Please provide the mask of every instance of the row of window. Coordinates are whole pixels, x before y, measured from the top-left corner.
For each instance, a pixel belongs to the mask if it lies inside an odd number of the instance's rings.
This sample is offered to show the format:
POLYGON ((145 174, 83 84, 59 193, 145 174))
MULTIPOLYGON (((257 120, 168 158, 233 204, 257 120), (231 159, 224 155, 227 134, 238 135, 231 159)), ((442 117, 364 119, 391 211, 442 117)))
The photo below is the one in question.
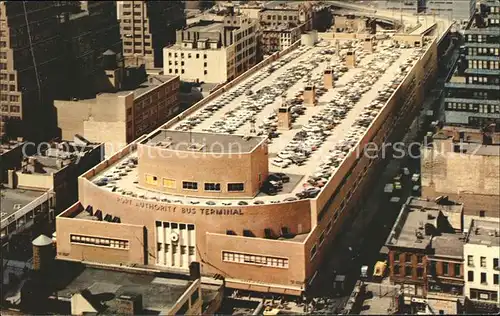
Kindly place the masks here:
POLYGON ((480 43, 482 42, 495 43, 497 38, 497 36, 490 35, 476 34, 469 34, 467 37, 467 42, 476 42, 480 43))
MULTIPOLYGON (((179 55, 178 53, 176 53, 168 52, 168 57, 170 57, 174 56, 176 59, 179 55)), ((186 55, 188 59, 192 58, 192 54, 190 53, 186 53, 186 55)), ((198 59, 200 58, 200 54, 199 53, 195 53, 197 54, 194 54, 196 59, 198 59)), ((184 53, 180 53, 180 55, 181 58, 184 58, 185 54, 184 53)), ((203 58, 206 59, 208 58, 207 54, 203 54, 203 58)))
MULTIPOLYGON (((10 108, 10 112, 17 113, 21 112, 20 111, 20 106, 16 105, 11 105, 10 108)), ((9 106, 5 104, 1 104, 1 112, 9 112, 9 106)))
POLYGON ((81 235, 77 235, 71 234, 70 239, 71 243, 77 243, 81 244, 97 246, 113 248, 124 249, 129 249, 129 242, 125 240, 112 239, 108 238, 94 237, 81 235))
POLYGON ((499 62, 497 61, 474 60, 473 60, 469 60, 468 62, 468 66, 469 68, 478 69, 499 69, 499 62))
POLYGON ((472 112, 485 113, 500 113, 500 105, 495 105, 473 104, 469 104, 452 102, 448 102, 446 105, 446 109, 451 110, 459 110, 472 112))
POLYGON ((485 84, 498 84, 500 81, 500 79, 491 77, 492 78, 489 78, 485 76, 468 76, 467 78, 467 82, 471 84, 478 84, 476 83, 485 84))
POLYGON ((293 15, 288 16, 284 15, 283 16, 279 15, 267 15, 266 18, 266 20, 275 20, 282 21, 280 20, 289 21, 294 21, 298 20, 298 17, 296 16, 291 16, 293 15))
MULTIPOLYGON (((442 274, 443 275, 445 276, 460 277, 462 276, 461 265, 460 263, 455 263, 441 262, 442 274), (450 268, 450 264, 451 264, 453 268, 451 269, 450 268), (451 270, 453 270, 453 275, 451 271, 451 270)), ((430 266, 432 274, 437 272, 437 264, 439 264, 435 261, 430 261, 430 266)))
POLYGON ((478 47, 480 48, 473 47, 469 47, 468 50, 468 54, 473 56, 478 55, 486 55, 499 56, 499 48, 492 48, 478 47))
POLYGON ((0 96, 0 100, 5 101, 10 100, 8 101, 14 102, 18 102, 19 100, 19 96, 17 95, 13 95, 1 94, 0 96))
MULTIPOLYGON (((487 272, 480 272, 480 283, 483 284, 488 284, 487 272)), ((468 271, 468 276, 467 281, 470 282, 474 282, 474 271, 468 271)), ((493 284, 495 285, 499 285, 499 274, 493 274, 493 284)))
POLYGON ((0 80, 4 80, 7 81, 7 80, 11 81, 15 81, 15 74, 9 74, 1 73, 0 76, 0 80))
POLYGON ((423 258, 424 256, 420 254, 414 255, 416 254, 406 253, 401 253, 396 251, 395 253, 394 251, 394 262, 407 263, 411 263, 413 257, 416 257, 416 261, 418 264, 422 264, 423 262, 423 258))
POLYGON ((286 258, 282 258, 266 256, 250 254, 230 252, 226 251, 222 251, 222 260, 226 262, 233 262, 237 263, 257 265, 270 267, 283 268, 288 269, 289 265, 289 260, 286 258))
POLYGON ((498 293, 493 291, 488 291, 476 289, 471 288, 469 298, 474 300, 491 301, 497 302, 498 298, 498 293))
MULTIPOLYGON (((205 192, 221 192, 221 183, 217 183, 205 182, 203 187, 205 192)), ((227 192, 242 192, 245 190, 244 183, 227 183, 227 192)), ((199 183, 191 181, 182 181, 182 189, 186 190, 190 190, 197 191, 199 188, 199 183)), ((171 179, 163 178, 162 183, 163 187, 170 189, 176 189, 177 187, 175 179, 171 179)), ((158 177, 150 175, 146 175, 146 183, 152 185, 158 185, 158 177)))
POLYGON ((419 267, 415 268, 411 266, 400 266, 399 264, 395 264, 393 274, 396 276, 409 277, 413 277, 413 270, 416 269, 416 277, 420 279, 422 279, 424 275, 424 269, 423 267, 419 267))
MULTIPOLYGON (((179 69, 175 69, 169 68, 169 74, 173 74, 173 73, 177 74, 179 73, 179 69)), ((185 70, 183 69, 182 68, 180 73, 183 74, 185 73, 185 70)), ((206 70, 204 70, 204 75, 207 75, 208 73, 208 71, 206 70)))
MULTIPOLYGON (((473 267, 475 266, 474 261, 474 256, 472 255, 468 255, 467 258, 467 264, 469 267, 473 267)), ((483 256, 480 256, 480 267, 485 268, 489 268, 487 265, 487 258, 483 256)), ((492 268, 497 269, 500 267, 499 264, 499 258, 493 258, 492 261, 492 268)))

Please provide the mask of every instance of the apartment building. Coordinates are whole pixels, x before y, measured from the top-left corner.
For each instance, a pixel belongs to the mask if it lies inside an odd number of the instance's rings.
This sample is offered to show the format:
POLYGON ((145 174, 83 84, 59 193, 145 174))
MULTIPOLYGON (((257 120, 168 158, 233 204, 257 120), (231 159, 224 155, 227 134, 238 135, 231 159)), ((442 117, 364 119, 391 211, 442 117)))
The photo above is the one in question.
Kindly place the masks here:
POLYGON ((272 27, 268 27, 261 25, 260 34, 260 50, 262 55, 269 55, 275 52, 283 50, 289 47, 294 43, 300 39, 302 33, 300 27, 300 26, 290 23, 288 27, 282 26, 272 27))
POLYGON ((59 28, 58 14, 59 10, 54 1, 0 1, 0 133, 0 137, 5 137, 6 132, 12 137, 23 136, 29 139, 40 139, 53 131, 53 119, 50 115, 50 105, 54 91, 61 81, 61 73, 55 69, 61 69, 62 63, 61 36, 58 32, 59 28))
POLYGON ((289 7, 285 5, 280 7, 264 7, 259 13, 259 19, 260 23, 270 27, 288 27, 291 25, 299 25, 302 33, 312 30, 313 24, 313 5, 308 2, 304 2, 296 7, 289 7))
POLYGON ((446 126, 434 134, 428 146, 422 148, 421 173, 422 197, 433 199, 443 196, 448 196, 450 200, 457 201, 464 204, 464 222, 461 230, 467 231, 471 220, 490 218, 499 222, 500 216, 500 202, 499 198, 500 186, 498 180, 500 176, 500 133, 491 132, 474 129, 446 126))
POLYGON ((499 280, 500 274, 500 266, 499 262, 500 254, 500 235, 498 222, 494 222, 481 220, 473 220, 471 223, 464 248, 465 268, 465 294, 468 298, 470 304, 469 311, 477 313, 494 313, 499 311, 500 307, 500 284, 499 280))
POLYGON ((164 48, 164 75, 178 75, 182 81, 213 83, 221 83, 232 80, 256 64, 256 43, 257 22, 252 20, 245 15, 235 14, 233 7, 229 7, 222 21, 208 21, 202 20, 182 30, 177 31, 176 41, 174 45, 164 48))
POLYGON ((390 271, 390 279, 392 283, 400 284, 405 296, 405 304, 411 305, 413 313, 431 311, 436 314, 455 314, 462 310, 463 306, 457 300, 463 296, 463 269, 462 264, 464 239, 462 235, 456 232, 460 227, 460 222, 448 221, 448 218, 461 217, 464 205, 448 201, 438 203, 414 197, 410 197, 403 206, 385 245, 389 250, 388 259, 390 271))
POLYGON ((123 42, 123 54, 125 58, 125 64, 128 66, 136 66, 145 65, 147 69, 163 66, 163 48, 174 43, 176 39, 176 31, 184 27, 186 22, 184 10, 185 5, 183 1, 121 1, 119 18, 121 34, 123 42))
POLYGON ((180 85, 179 76, 147 75, 143 66, 138 68, 123 67, 122 61, 113 51, 106 51, 105 56, 105 74, 100 78, 96 78, 100 87, 99 93, 85 99, 55 100, 54 105, 57 113, 58 127, 63 139, 79 134, 91 141, 105 143, 106 155, 112 154, 138 137, 155 129, 179 112, 179 89, 180 85))
POLYGON ((446 18, 450 20, 463 21, 469 21, 473 16, 476 9, 476 0, 425 0, 426 12, 428 14, 432 14, 446 18))
POLYGON ((500 20, 498 16, 500 12, 500 1, 496 0, 492 2, 488 2, 483 5, 484 10, 476 14, 470 27, 464 31, 465 43, 462 54, 453 75, 445 85, 445 120, 448 125, 467 126, 478 128, 483 128, 495 125, 496 131, 500 131, 500 47, 500 20))

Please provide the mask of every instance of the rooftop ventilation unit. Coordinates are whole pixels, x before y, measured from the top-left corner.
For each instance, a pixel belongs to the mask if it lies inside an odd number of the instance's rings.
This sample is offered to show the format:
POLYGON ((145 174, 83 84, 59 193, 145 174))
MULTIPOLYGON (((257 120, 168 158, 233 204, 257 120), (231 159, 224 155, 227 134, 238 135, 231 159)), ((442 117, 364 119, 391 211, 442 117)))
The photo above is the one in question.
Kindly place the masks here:
POLYGON ((243 236, 246 237, 255 237, 255 235, 249 230, 243 230, 243 236))

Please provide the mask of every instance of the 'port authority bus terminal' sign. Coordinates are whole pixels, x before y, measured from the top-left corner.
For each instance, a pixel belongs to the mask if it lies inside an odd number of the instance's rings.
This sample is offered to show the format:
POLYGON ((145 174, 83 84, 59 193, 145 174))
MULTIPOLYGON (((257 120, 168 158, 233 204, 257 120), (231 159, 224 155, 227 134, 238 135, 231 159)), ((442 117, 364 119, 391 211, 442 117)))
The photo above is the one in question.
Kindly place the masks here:
POLYGON ((200 214, 204 216, 216 216, 239 215, 244 215, 241 208, 237 209, 223 208, 225 209, 215 208, 198 208, 179 206, 166 205, 158 204, 150 202, 142 201, 135 201, 128 198, 118 197, 118 202, 122 204, 133 206, 140 209, 144 209, 151 210, 174 213, 179 212, 183 214, 195 215, 200 214))

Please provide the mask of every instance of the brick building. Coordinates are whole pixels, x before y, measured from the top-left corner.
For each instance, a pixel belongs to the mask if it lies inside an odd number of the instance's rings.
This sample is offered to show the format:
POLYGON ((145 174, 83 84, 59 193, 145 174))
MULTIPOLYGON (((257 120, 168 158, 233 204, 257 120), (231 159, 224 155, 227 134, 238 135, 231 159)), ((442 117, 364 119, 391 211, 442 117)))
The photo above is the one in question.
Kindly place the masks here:
POLYGON ((423 312, 431 310, 436 313, 441 310, 450 313, 457 313, 464 307, 459 302, 459 298, 463 298, 463 266, 462 268, 464 238, 461 234, 454 232, 461 227, 455 227, 447 219, 463 212, 463 205, 450 202, 437 203, 422 199, 410 197, 402 209, 386 242, 386 246, 389 250, 388 258, 391 282, 401 285, 405 296, 405 303, 411 305, 414 312, 423 312))
POLYGON ((432 144, 422 149, 421 169, 422 173, 422 196, 432 199, 442 196, 448 196, 450 200, 457 201, 464 204, 464 221, 462 230, 468 230, 471 219, 488 217, 500 220, 500 185, 498 181, 500 174, 500 133, 494 133, 482 132, 476 129, 453 127, 447 126, 435 133, 431 140, 432 144))
POLYGON ((75 134, 79 134, 91 141, 105 143, 106 155, 110 155, 143 134, 150 132, 168 120, 179 112, 179 88, 180 84, 178 76, 146 75, 144 67, 136 68, 124 67, 115 61, 118 57, 112 52, 108 50, 107 57, 108 65, 104 75, 96 79, 96 85, 101 87, 98 94, 85 99, 56 100, 54 104, 56 109, 59 129, 63 139, 75 134))

